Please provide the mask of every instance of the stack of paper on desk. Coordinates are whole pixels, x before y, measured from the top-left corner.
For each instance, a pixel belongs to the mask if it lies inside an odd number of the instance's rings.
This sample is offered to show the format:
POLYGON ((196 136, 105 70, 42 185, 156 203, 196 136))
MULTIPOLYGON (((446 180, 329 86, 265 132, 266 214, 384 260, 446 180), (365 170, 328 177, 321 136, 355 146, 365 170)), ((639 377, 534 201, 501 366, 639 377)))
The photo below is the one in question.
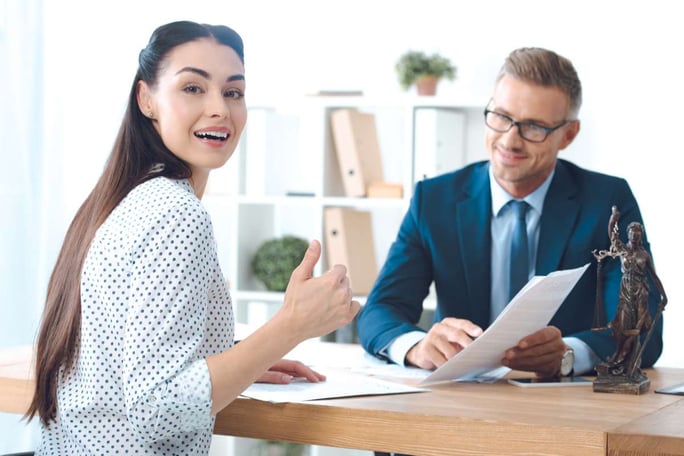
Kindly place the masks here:
POLYGON ((318 368, 314 366, 315 370, 327 376, 326 381, 315 383, 296 380, 289 384, 285 385, 258 383, 252 385, 243 392, 243 396, 270 402, 293 402, 356 396, 373 395, 380 395, 421 392, 428 391, 427 389, 384 380, 366 375, 335 369, 318 368))
POLYGON ((590 264, 575 269, 556 271, 545 276, 535 276, 521 289, 484 333, 465 349, 452 358, 423 380, 421 384, 426 384, 447 381, 468 381, 475 380, 481 375, 501 366, 501 360, 506 350, 514 346, 524 337, 546 326, 590 264))

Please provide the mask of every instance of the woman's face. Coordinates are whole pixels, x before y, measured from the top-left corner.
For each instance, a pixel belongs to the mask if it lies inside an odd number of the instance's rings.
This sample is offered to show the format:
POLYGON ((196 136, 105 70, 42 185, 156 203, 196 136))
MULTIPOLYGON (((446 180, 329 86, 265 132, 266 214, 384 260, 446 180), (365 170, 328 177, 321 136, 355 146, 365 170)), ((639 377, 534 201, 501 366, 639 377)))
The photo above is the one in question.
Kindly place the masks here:
POLYGON ((209 38, 204 38, 180 45, 172 50, 161 65, 156 86, 151 87, 141 80, 138 89, 138 102, 143 114, 151 118, 154 126, 166 146, 171 152, 191 167, 193 185, 205 183, 210 170, 221 167, 230 157, 236 148, 247 119, 247 112, 244 95, 245 91, 244 65, 234 50, 209 38))

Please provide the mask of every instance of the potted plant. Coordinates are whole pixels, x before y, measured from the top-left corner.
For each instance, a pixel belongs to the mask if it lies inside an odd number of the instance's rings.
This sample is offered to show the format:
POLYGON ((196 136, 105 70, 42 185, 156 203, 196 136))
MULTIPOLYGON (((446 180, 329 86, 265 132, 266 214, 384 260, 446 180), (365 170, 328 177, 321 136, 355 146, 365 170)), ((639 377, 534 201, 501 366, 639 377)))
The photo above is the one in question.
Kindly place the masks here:
POLYGON ((295 443, 267 440, 265 440, 260 442, 256 449, 256 454, 259 456, 303 456, 308 454, 307 447, 308 446, 295 443))
POLYGON ((287 235, 282 237, 268 240, 262 243, 255 253, 251 263, 252 271, 257 278, 262 281, 269 291, 285 291, 289 281, 291 273, 301 262, 307 249, 309 243, 305 240, 291 235, 287 235))
POLYGON ((416 85, 418 94, 421 95, 435 95, 437 83, 442 79, 454 80, 456 76, 456 68, 449 59, 436 53, 429 55, 421 51, 407 51, 398 60, 395 67, 397 72, 400 85, 404 90, 408 90, 412 85, 416 85))

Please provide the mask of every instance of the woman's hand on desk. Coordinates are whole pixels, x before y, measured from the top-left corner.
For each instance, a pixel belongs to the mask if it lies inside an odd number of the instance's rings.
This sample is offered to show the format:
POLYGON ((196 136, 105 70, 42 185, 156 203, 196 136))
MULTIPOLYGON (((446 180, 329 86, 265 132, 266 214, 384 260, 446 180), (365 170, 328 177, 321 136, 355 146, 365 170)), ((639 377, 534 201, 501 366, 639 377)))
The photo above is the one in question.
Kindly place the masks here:
POLYGON ((304 379, 310 382, 315 383, 327 379, 324 375, 317 372, 300 362, 292 360, 282 359, 272 366, 269 370, 262 374, 256 383, 290 384, 294 379, 304 379))
POLYGON ((408 351, 406 358, 408 364, 425 369, 435 369, 457 354, 470 344, 474 339, 482 334, 482 329, 468 320, 448 317, 433 325, 425 337, 408 351))

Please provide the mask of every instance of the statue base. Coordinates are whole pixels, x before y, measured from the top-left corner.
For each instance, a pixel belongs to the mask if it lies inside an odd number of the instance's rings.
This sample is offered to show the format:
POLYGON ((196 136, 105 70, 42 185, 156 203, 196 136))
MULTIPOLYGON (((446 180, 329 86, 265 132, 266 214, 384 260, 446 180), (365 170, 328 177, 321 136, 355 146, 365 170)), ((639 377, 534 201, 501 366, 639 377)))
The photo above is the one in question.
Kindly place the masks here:
POLYGON ((624 369, 624 364, 612 365, 604 363, 596 366, 597 377, 593 382, 593 392, 600 392, 639 395, 648 391, 650 387, 650 381, 644 373, 638 368, 629 376, 624 369))

